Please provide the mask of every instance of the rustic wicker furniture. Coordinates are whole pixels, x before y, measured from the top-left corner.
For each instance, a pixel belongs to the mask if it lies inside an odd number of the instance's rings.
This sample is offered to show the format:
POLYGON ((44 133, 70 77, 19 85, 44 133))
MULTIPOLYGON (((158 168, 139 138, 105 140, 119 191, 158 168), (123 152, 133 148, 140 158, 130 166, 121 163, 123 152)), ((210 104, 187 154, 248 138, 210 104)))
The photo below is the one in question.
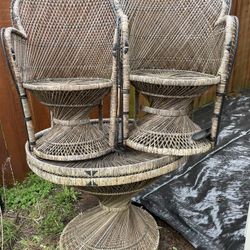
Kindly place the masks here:
POLYGON ((152 153, 180 155, 190 155, 203 153, 209 150, 215 143, 218 132, 218 125, 221 113, 223 98, 233 61, 236 47, 238 24, 237 18, 228 15, 231 1, 217 0, 200 1, 194 0, 159 1, 137 0, 121 0, 122 7, 129 20, 129 37, 126 42, 129 48, 127 54, 124 58, 126 67, 124 75, 124 86, 129 86, 130 81, 136 89, 135 111, 137 116, 140 110, 147 114, 142 118, 138 118, 135 128, 129 132, 128 127, 124 129, 126 144, 134 149, 152 153), (209 87, 217 85, 217 93, 210 140, 207 138, 210 131, 203 130, 192 121, 192 106, 194 98, 202 95, 209 87), (147 99, 147 104, 140 108, 138 99, 141 94, 147 99))
POLYGON ((120 98, 123 92, 117 78, 122 76, 119 71, 120 59, 120 52, 119 36, 126 37, 127 26, 125 25, 127 18, 122 12, 117 1, 112 4, 108 1, 99 0, 91 1, 45 1, 15 0, 12 5, 12 20, 15 28, 8 28, 2 31, 2 38, 9 64, 20 96, 27 128, 29 141, 26 145, 27 162, 34 173, 47 180, 59 184, 75 186, 82 186, 85 191, 97 196, 101 201, 99 206, 78 216, 65 228, 60 240, 60 250, 87 249, 157 249, 159 241, 159 232, 155 221, 147 212, 130 204, 131 197, 151 183, 159 176, 172 171, 186 162, 186 158, 151 154, 140 152, 127 148, 114 148, 115 144, 123 140, 119 134, 122 127, 120 98), (26 94, 27 89, 32 91, 52 112, 52 127, 35 135, 26 94), (87 116, 91 107, 98 105, 102 108, 100 104, 102 97, 111 90, 111 105, 110 120, 103 120, 101 113, 98 120, 89 120, 87 116), (34 23, 37 17, 38 22, 34 23), (109 132, 109 142, 107 137, 109 132))
MULTIPOLYGON (((158 249, 159 239, 159 234, 157 225, 152 216, 142 209, 131 204, 131 197, 153 182, 158 177, 174 170, 185 163, 187 159, 183 157, 157 155, 136 151, 129 148, 111 153, 105 156, 90 160, 70 162, 58 162, 39 159, 33 152, 31 152, 27 142, 26 147, 27 161, 32 171, 42 178, 54 183, 73 186, 81 186, 84 191, 98 197, 100 201, 100 205, 79 215, 68 224, 61 235, 60 244, 60 249, 66 250, 87 249, 85 250, 97 249, 106 249, 154 250, 158 249)), ((37 134, 38 138, 48 131, 43 131, 37 134)), ((104 121, 104 126, 108 126, 109 122, 104 121)))
POLYGON ((222 102, 236 44, 237 19, 226 15, 229 8, 226 2, 210 0, 212 8, 204 9, 205 1, 174 1, 120 0, 73 0, 14 0, 12 4, 12 20, 14 28, 3 29, 1 35, 9 65, 19 94, 24 113, 29 140, 25 146, 28 164, 32 171, 42 178, 58 184, 82 187, 84 191, 98 197, 101 202, 98 206, 79 215, 66 226, 60 238, 60 250, 84 249, 89 250, 157 250, 159 243, 159 234, 157 225, 152 216, 142 209, 131 204, 131 197, 162 175, 167 174, 187 162, 185 155, 203 152, 210 148, 210 142, 206 139, 194 140, 193 136, 200 137, 200 128, 190 120, 192 98, 199 95, 210 85, 218 85, 218 91, 213 125, 212 138, 216 138, 222 102), (41 102, 48 106, 52 113, 52 127, 35 134, 28 104, 26 90, 30 91, 38 97, 41 102), (150 105, 142 108, 149 114, 142 119, 129 120, 129 112, 130 80, 136 89, 136 111, 138 111, 138 98, 139 92, 147 97, 150 105), (111 106, 109 119, 102 119, 102 98, 110 93, 111 106), (95 106, 99 106, 99 118, 93 121, 88 118, 90 110, 95 106), (197 22, 205 10, 206 15, 202 23, 204 31, 197 22), (174 18, 179 10, 179 23, 174 18), (193 21, 196 27, 189 26, 193 21), (196 54, 194 48, 200 51, 196 54))
POLYGON ((26 107, 26 90, 31 91, 44 104, 49 108, 52 114, 53 128, 36 142, 31 126, 30 115, 25 107, 24 111, 28 125, 30 144, 33 148, 36 155, 44 159, 66 161, 88 159, 103 155, 113 150, 115 129, 114 125, 116 98, 115 92, 116 76, 116 63, 112 51, 116 38, 115 31, 116 15, 109 0, 99 1, 77 1, 17 0, 12 2, 12 21, 14 28, 6 28, 5 33, 5 41, 9 62, 14 76, 20 87, 22 102, 26 107), (103 131, 102 126, 102 98, 111 92, 111 113, 112 121, 109 131, 103 131), (99 106, 100 113, 99 120, 99 126, 93 127, 90 122, 89 115, 92 108, 99 106))

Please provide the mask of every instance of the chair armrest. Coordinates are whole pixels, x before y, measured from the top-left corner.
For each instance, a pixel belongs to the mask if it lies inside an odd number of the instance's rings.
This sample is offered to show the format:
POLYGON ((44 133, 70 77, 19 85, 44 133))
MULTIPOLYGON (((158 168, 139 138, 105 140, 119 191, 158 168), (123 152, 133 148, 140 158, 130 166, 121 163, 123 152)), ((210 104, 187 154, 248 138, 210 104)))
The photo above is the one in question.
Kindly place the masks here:
POLYGON ((27 38, 25 34, 14 28, 10 27, 1 29, 1 40, 3 51, 5 55, 11 74, 16 86, 20 99, 24 115, 24 118, 26 126, 30 148, 32 150, 35 145, 35 137, 34 130, 27 98, 27 95, 22 83, 23 83, 23 77, 22 77, 24 58, 25 44, 27 38))
POLYGON ((24 55, 26 39, 27 39, 25 34, 14 28, 10 27, 9 28, 5 28, 2 33, 2 41, 9 67, 14 80, 15 80, 18 85, 22 82, 22 69, 24 61, 24 55))
POLYGON ((111 91, 110 104, 110 125, 109 140, 109 144, 112 148, 116 147, 118 142, 117 139, 117 99, 118 95, 117 90, 118 86, 117 82, 118 78, 118 59, 119 39, 119 25, 117 20, 114 36, 113 47, 113 57, 112 74, 111 78, 113 83, 111 91))
POLYGON ((236 52, 238 43, 238 39, 239 23, 238 18, 234 16, 226 16, 225 19, 226 26, 225 31, 225 40, 223 50, 223 55, 220 67, 218 71, 218 75, 220 75, 222 84, 219 84, 218 92, 223 93, 226 91, 226 84, 229 79, 230 78, 234 62, 236 52))
POLYGON ((225 22, 225 40, 223 50, 223 54, 220 67, 217 74, 221 76, 221 82, 217 86, 216 98, 215 103, 214 112, 212 122, 211 139, 214 146, 216 145, 220 123, 223 106, 224 98, 228 81, 230 78, 236 53, 238 40, 238 35, 239 25, 238 18, 234 16, 225 16, 223 20, 220 20, 225 22))
POLYGON ((128 137, 129 131, 129 111, 130 91, 130 84, 129 73, 130 69, 129 60, 129 52, 128 54, 129 49, 128 28, 128 20, 127 16, 123 15, 121 19, 121 23, 122 41, 122 50, 123 66, 122 64, 123 70, 123 84, 122 88, 123 98, 123 138, 124 142, 128 137))

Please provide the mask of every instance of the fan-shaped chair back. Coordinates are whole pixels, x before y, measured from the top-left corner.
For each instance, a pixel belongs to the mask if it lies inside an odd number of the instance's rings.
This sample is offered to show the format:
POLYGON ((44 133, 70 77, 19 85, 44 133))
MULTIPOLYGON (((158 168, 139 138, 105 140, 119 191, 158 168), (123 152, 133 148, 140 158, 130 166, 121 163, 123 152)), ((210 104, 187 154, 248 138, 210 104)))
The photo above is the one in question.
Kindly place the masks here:
POLYGON ((76 0, 72 1, 64 0, 41 0, 37 1, 31 0, 16 0, 13 4, 12 20, 15 27, 26 33, 27 37, 25 60, 23 67, 24 73, 24 81, 29 80, 49 78, 74 78, 89 77, 110 78, 112 71, 112 50, 115 25, 115 15, 110 0, 76 0))
POLYGON ((122 7, 129 19, 130 41, 130 66, 131 70, 146 69, 169 69, 197 71, 216 75, 222 59, 224 40, 224 25, 219 22, 221 16, 229 12, 229 1, 219 0, 209 0, 205 1, 189 0, 174 0, 160 1, 138 0, 129 1, 127 0, 121 0, 122 7))

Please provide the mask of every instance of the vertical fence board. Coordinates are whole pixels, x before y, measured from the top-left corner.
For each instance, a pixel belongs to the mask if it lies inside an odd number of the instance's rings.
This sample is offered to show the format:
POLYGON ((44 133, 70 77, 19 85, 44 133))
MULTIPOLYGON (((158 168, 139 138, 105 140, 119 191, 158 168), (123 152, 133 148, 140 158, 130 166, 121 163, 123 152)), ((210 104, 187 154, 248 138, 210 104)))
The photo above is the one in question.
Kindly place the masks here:
MULTIPOLYGON (((9 156, 11 160, 11 165, 13 168, 14 175, 16 179, 21 180, 24 178, 28 170, 25 157, 24 146, 27 137, 25 128, 24 123, 22 111, 20 104, 19 98, 15 87, 13 83, 3 56, 2 50, 0 50, 0 124, 1 130, 0 141, 0 151, 1 181, 3 172, 2 165, 9 156)), ((11 171, 10 168, 10 164, 4 170, 4 174, 6 178, 5 182, 10 184, 11 180, 9 177, 11 171)))
POLYGON ((246 88, 250 88, 250 0, 233 0, 232 10, 232 14, 238 17, 240 22, 240 26, 239 39, 238 49, 235 63, 232 76, 229 87, 229 91, 236 93, 242 89, 246 88))

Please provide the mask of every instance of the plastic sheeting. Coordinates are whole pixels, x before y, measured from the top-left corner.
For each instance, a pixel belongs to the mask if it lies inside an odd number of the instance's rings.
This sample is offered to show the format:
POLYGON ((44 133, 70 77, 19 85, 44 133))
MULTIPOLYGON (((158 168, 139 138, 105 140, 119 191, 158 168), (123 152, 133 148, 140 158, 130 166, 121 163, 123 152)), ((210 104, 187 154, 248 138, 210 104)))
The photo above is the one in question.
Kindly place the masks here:
MULTIPOLYGON (((212 152, 206 155, 191 158, 187 164, 170 175, 161 178, 137 198, 137 202, 141 204, 152 213, 165 221, 178 231, 195 247, 199 249, 220 250, 239 250, 244 248, 245 236, 245 229, 250 198, 250 93, 249 91, 240 97, 227 99, 225 105, 222 121, 218 147, 212 152)), ((195 120, 201 122, 206 128, 212 109, 211 105, 195 113, 195 120)))

